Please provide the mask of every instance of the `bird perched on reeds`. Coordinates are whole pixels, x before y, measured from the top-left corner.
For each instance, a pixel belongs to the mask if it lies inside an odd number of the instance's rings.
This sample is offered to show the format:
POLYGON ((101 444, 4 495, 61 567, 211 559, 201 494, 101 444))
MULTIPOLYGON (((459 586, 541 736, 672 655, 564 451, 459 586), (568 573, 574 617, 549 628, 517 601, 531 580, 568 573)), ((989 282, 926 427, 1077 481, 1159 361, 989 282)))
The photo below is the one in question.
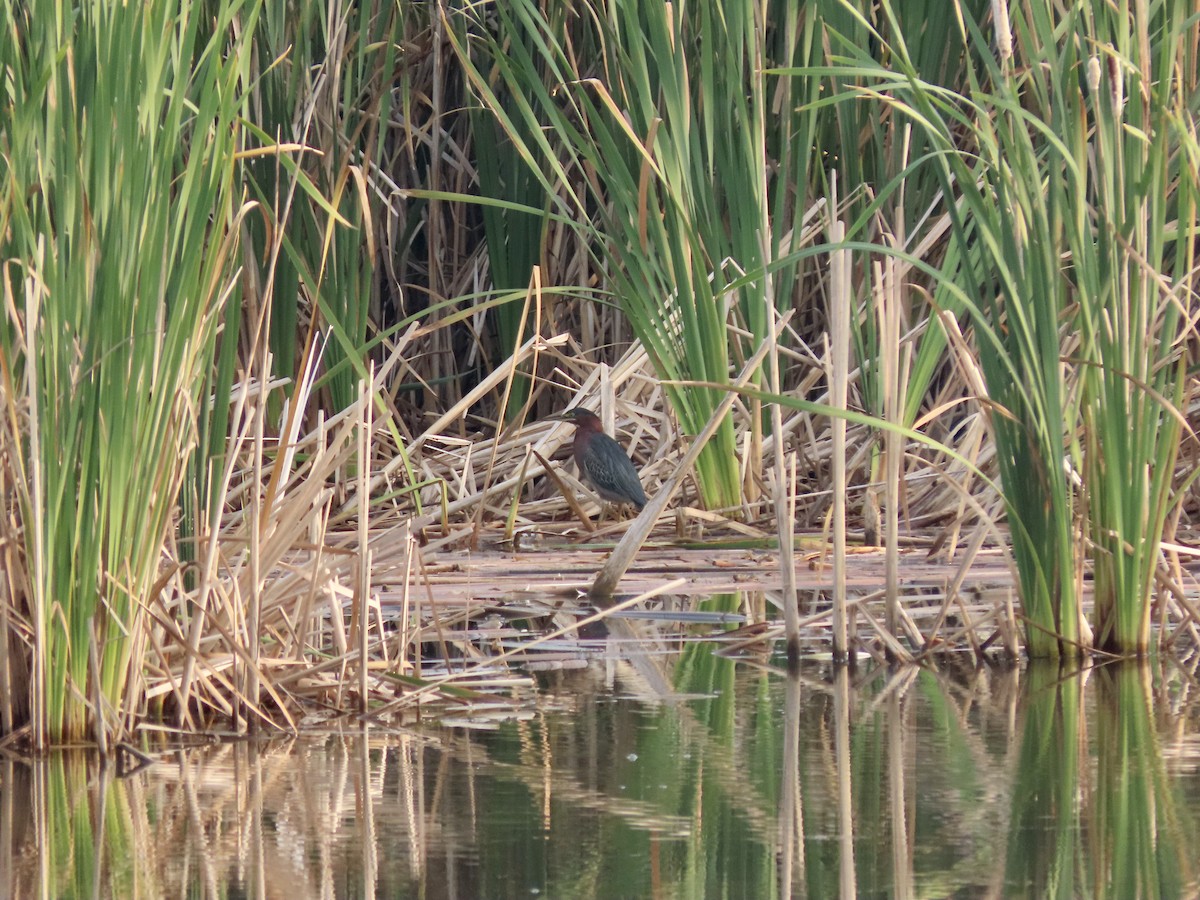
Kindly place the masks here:
POLYGON ((647 500, 636 469, 628 456, 618 443, 604 432, 599 417, 586 409, 574 408, 549 418, 573 423, 576 428, 573 443, 573 455, 583 480, 606 501, 616 504, 630 503, 639 512, 645 507, 647 500))

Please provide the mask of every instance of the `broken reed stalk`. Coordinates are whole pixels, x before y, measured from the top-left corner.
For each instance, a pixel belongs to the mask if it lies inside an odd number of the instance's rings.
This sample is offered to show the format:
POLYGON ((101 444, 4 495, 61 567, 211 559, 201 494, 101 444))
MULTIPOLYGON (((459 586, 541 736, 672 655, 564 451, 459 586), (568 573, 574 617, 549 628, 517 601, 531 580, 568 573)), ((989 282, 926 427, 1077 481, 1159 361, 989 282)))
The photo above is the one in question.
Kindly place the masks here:
MULTIPOLYGON (((847 596, 846 577, 846 497, 847 475, 846 440, 847 421, 840 416, 832 418, 832 522, 834 582, 833 654, 835 662, 847 662, 849 653, 846 607, 847 596)), ((830 404, 836 410, 847 410, 850 334, 850 312, 853 301, 849 253, 847 249, 833 249, 830 261, 830 333, 829 364, 830 404)), ((845 225, 838 217, 837 172, 830 172, 830 215, 829 234, 830 244, 836 247, 845 239, 845 225)))
MULTIPOLYGON (((534 339, 530 344, 531 372, 537 371, 541 318, 541 288, 540 267, 536 265, 532 269, 517 326, 516 336, 518 343, 525 333, 529 318, 530 307, 536 296, 537 304, 534 320, 534 339)), ((505 371, 504 386, 498 405, 496 428, 497 435, 510 423, 506 420, 519 374, 519 346, 515 346, 506 365, 500 367, 505 371)), ((492 449, 484 475, 484 491, 492 483, 500 442, 496 439, 492 444, 492 449)), ((488 505, 481 502, 476 508, 474 519, 475 536, 472 541, 472 549, 477 545, 478 533, 482 530, 484 512, 488 505)), ((513 424, 519 429, 529 408, 527 401, 521 408, 520 413, 513 424)), ((519 486, 513 497, 519 495, 519 486)), ((524 475, 523 470, 520 477, 523 483, 524 475)))
MULTIPOLYGON (((13 688, 12 669, 9 650, 10 620, 9 616, 10 592, 7 574, 0 576, 0 734, 6 735, 12 732, 15 718, 13 705, 15 696, 13 688)), ((0 496, 4 493, 3 483, 4 475, 0 470, 0 496)), ((5 573, 13 572, 12 566, 5 566, 5 573)), ((6 548, 5 557, 9 553, 6 548)))
MULTIPOLYGON (((251 584, 248 594, 247 617, 244 623, 248 657, 243 661, 242 676, 239 683, 243 696, 256 699, 259 695, 258 666, 260 650, 260 631, 262 592, 266 577, 262 564, 262 546, 265 529, 270 518, 270 508, 264 504, 262 493, 257 487, 264 483, 263 471, 266 424, 266 397, 264 392, 253 412, 254 426, 253 483, 255 487, 250 496, 249 569, 251 584)), ((263 384, 268 383, 272 357, 268 348, 269 320, 262 330, 262 341, 256 354, 263 384)), ((243 714, 240 704, 234 704, 238 720, 235 730, 240 730, 246 726, 247 711, 243 714)))

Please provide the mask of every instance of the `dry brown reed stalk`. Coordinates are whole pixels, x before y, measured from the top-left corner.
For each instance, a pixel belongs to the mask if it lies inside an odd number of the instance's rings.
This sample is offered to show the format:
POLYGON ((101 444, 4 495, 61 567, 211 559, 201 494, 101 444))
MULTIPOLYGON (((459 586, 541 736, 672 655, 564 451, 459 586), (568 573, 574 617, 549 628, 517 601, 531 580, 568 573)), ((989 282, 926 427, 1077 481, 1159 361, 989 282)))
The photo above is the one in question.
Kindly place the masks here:
MULTIPOLYGON (((382 622, 381 612, 370 603, 371 577, 386 577, 396 566, 410 572, 410 546, 399 540, 400 561, 369 524, 369 515, 358 516, 353 532, 342 535, 326 531, 339 472, 358 458, 358 491, 367 491, 370 452, 383 427, 372 415, 373 400, 392 364, 383 365, 354 408, 327 420, 319 416, 316 431, 298 436, 292 428, 274 448, 263 438, 247 469, 236 471, 237 447, 255 445, 236 442, 222 484, 240 483, 250 496, 261 496, 261 518, 234 514, 206 537, 209 550, 198 593, 190 592, 178 575, 164 589, 153 640, 158 663, 151 668, 148 696, 175 695, 182 725, 189 722, 192 696, 225 717, 242 707, 256 723, 296 728, 289 711, 300 692, 309 696, 323 683, 327 692, 340 692, 343 681, 322 682, 322 673, 357 664, 359 701, 365 705, 372 657, 388 659, 383 632, 370 639, 370 619, 382 622), (173 608, 191 606, 194 610, 187 639, 171 625, 173 608), (240 666, 249 676, 239 684, 224 673, 240 666), (353 597, 350 635, 343 626, 346 605, 353 597), (255 610, 254 636, 240 610, 255 610)), ((268 389, 244 388, 239 392, 234 425, 236 434, 247 434, 268 400, 268 389)), ((290 400, 292 410, 304 408, 313 380, 305 378, 290 400)))
MULTIPOLYGON (((847 601, 845 576, 846 554, 846 421, 839 417, 833 421, 832 472, 833 505, 831 526, 833 534, 834 610, 833 652, 836 660, 845 661, 850 651, 846 606, 847 601)), ((838 410, 846 410, 849 372, 850 318, 853 295, 850 280, 849 250, 837 249, 831 254, 830 271, 830 348, 828 373, 832 404, 838 410)), ((831 173, 829 238, 831 246, 840 244, 845 239, 845 227, 839 216, 836 173, 831 173)))
MULTIPOLYGON (((368 681, 369 601, 371 590, 370 576, 371 570, 371 552, 369 546, 369 527, 368 504, 360 502, 360 513, 358 520, 356 556, 358 563, 354 585, 352 624, 357 631, 359 690, 360 711, 365 714, 368 707, 368 681)), ((369 400, 360 405, 361 418, 356 427, 358 475, 357 484, 359 498, 368 497, 371 453, 372 413, 373 408, 372 395, 367 393, 363 384, 358 392, 369 400)), ((371 370, 373 376, 374 370, 373 364, 371 370)))
MULTIPOLYGON (((883 417, 888 423, 899 426, 905 402, 904 387, 907 380, 907 366, 902 364, 901 327, 902 287, 897 277, 894 256, 889 255, 873 266, 877 295, 875 306, 879 320, 881 368, 883 397, 883 417)), ((886 625, 893 636, 898 632, 899 554, 899 527, 901 484, 901 469, 903 462, 902 436, 893 429, 883 434, 885 469, 884 547, 887 560, 886 575, 889 608, 886 625)), ((896 236, 895 241, 902 246, 902 236, 896 236)))
MULTIPOLYGON (((785 455, 782 407, 774 402, 771 406, 771 443, 776 466, 772 496, 783 575, 783 599, 789 661, 796 662, 799 653, 798 602, 794 567, 793 536, 795 529, 795 456, 785 455)), ((790 313, 781 323, 773 276, 768 269, 764 274, 763 302, 766 321, 770 322, 767 381, 769 391, 780 396, 783 392, 779 347, 790 313)), ((752 479, 743 473, 741 484, 755 487, 763 476, 761 441, 756 440, 760 430, 756 427, 751 432, 751 447, 745 453, 746 460, 756 460, 760 469, 752 479)), ((760 251, 763 260, 771 258, 766 204, 761 204, 763 219, 759 227, 760 251)), ((767 196, 766 169, 765 165, 761 169, 760 195, 767 196)), ((755 495, 749 490, 745 490, 746 501, 754 501, 755 495)), ((756 414, 751 417, 757 427, 760 416, 756 414)), ((756 70, 761 71, 761 56, 756 62, 756 70)), ((761 52, 761 46, 756 44, 756 51, 761 52)))

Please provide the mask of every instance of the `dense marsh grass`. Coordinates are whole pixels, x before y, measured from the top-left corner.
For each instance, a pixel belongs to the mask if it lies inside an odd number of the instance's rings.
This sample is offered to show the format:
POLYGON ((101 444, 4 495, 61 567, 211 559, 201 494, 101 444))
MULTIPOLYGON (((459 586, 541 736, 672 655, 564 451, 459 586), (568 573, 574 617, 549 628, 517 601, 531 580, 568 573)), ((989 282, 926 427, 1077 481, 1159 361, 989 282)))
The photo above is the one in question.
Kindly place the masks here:
MULTIPOLYGON (((1146 653, 1150 638, 1149 603, 1164 525, 1174 500, 1175 462, 1184 418, 1186 350, 1193 315, 1196 158, 1194 112, 1180 98, 1197 96, 1188 35, 1197 27, 1187 3, 1163 3, 1152 11, 1081 6, 1059 18, 1038 4, 1013 10, 1013 19, 993 22, 1006 35, 997 58, 980 51, 981 68, 968 70, 968 88, 957 94, 923 80, 899 46, 897 74, 880 70, 873 95, 905 114, 936 141, 945 197, 953 197, 954 238, 966 265, 959 271, 992 409, 992 430, 1028 623, 1027 646, 1032 655, 1076 655, 1092 645, 1117 654, 1146 653), (1096 603, 1092 629, 1083 622, 1081 596, 1084 566, 1094 573, 1096 603)), ((972 40, 984 52, 992 43, 977 22, 963 18, 972 40)))
POLYGON ((239 124, 257 6, 234 2, 181 14, 163 5, 87 3, 78 9, 50 1, 5 5, 2 45, 6 87, 3 135, 4 188, 0 219, 0 257, 4 258, 6 313, 0 333, 5 363, 3 440, 13 547, 5 601, 27 644, 4 659, 10 678, 29 684, 32 745, 125 737, 143 702, 142 673, 148 638, 147 610, 161 588, 163 547, 171 532, 185 462, 194 448, 197 411, 212 401, 200 392, 214 363, 214 343, 234 287, 236 233, 243 210, 234 179, 235 155, 243 146, 239 124))
POLYGON ((421 551, 477 542, 499 520, 510 537, 562 512, 528 447, 550 453, 554 433, 529 423, 577 398, 614 416, 658 485, 765 341, 775 345, 698 460, 694 479, 704 521, 752 531, 796 506, 794 528, 821 527, 830 510, 830 319, 844 314, 853 332, 854 357, 837 375, 852 407, 845 458, 852 525, 876 532, 880 497, 893 550, 901 527, 930 535, 950 555, 988 540, 1004 511, 1031 656, 1148 652, 1153 599, 1189 635, 1188 585, 1165 567, 1160 540, 1191 522, 1178 447, 1193 437, 1196 199, 1199 193, 1197 20, 1188 3, 1055 5, 960 2, 948 16, 926 2, 515 2, 496 6, 210 2, 199 8, 5 1, 0 48, 0 260, 3 290, 0 468, 5 562, 0 597, 0 725, 39 748, 57 741, 123 741, 141 717, 170 715, 185 727, 256 722, 287 727, 309 693, 340 706, 348 693, 335 674, 365 673, 363 614, 388 677, 418 678, 426 643, 446 625, 405 597, 397 637, 382 628, 381 584, 420 568, 421 551), (356 632, 346 631, 342 597, 355 592, 356 632), (834 285, 830 260, 849 261, 834 285))

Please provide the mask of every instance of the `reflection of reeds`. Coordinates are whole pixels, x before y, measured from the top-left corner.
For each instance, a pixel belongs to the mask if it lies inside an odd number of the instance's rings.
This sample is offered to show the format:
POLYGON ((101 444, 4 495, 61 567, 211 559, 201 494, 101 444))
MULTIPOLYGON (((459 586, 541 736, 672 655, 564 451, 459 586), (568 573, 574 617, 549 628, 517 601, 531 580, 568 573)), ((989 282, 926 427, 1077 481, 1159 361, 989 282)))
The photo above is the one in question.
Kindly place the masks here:
POLYGON ((550 896, 645 896, 652 877, 676 895, 833 896, 842 891, 923 895, 1186 895, 1197 879, 1192 855, 1200 812, 1164 759, 1196 720, 1196 697, 1150 695, 1150 673, 1137 667, 1093 673, 1090 682, 1052 668, 991 670, 949 661, 944 675, 864 661, 857 672, 806 662, 792 676, 748 670, 695 648, 653 659, 674 672, 673 686, 687 702, 615 702, 604 663, 546 684, 541 707, 520 720, 416 731, 333 730, 296 740, 231 742, 164 754, 159 764, 122 779, 83 755, 61 755, 32 763, 0 762, 0 857, 12 896, 93 894, 127 897, 221 896, 236 890, 259 896, 378 895, 437 894, 439 884, 456 883, 480 896, 506 896, 514 879, 528 879, 550 896))
POLYGON ((1147 897, 1187 896, 1200 875, 1195 856, 1196 818, 1181 802, 1169 780, 1160 736, 1155 726, 1151 689, 1152 670, 1146 665, 1120 664, 1102 667, 1096 674, 1097 689, 1096 718, 1097 763, 1094 796, 1084 800, 1094 808, 1095 821, 1087 836, 1097 878, 1092 888, 1094 896, 1147 897))
POLYGON ((1032 666, 1028 679, 1020 755, 1015 762, 1016 767, 1006 866, 1006 882, 1012 888, 1039 896, 1076 897, 1082 889, 1080 868, 1075 864, 1080 852, 1082 808, 1077 800, 1087 743, 1082 703, 1082 678, 1062 673, 1056 665, 1032 666))
POLYGON ((834 674, 834 721, 833 725, 836 780, 839 859, 839 895, 845 897, 857 896, 857 879, 855 855, 855 825, 853 813, 853 781, 850 744, 850 702, 849 683, 850 675, 848 667, 839 667, 834 674))

